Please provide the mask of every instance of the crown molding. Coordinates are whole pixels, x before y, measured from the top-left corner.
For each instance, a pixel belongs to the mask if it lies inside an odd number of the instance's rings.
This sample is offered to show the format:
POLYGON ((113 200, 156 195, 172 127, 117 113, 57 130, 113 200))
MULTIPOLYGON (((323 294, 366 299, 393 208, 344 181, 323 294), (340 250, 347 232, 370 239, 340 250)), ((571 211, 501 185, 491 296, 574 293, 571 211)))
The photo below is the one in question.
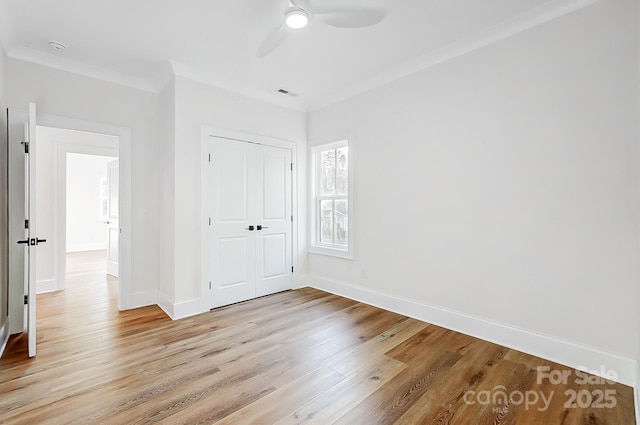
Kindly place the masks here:
POLYGON ((292 98, 288 98, 283 95, 276 93, 272 93, 259 89, 250 87, 240 82, 221 78, 213 75, 205 70, 187 65, 176 61, 171 61, 174 75, 204 84, 210 86, 226 90, 240 95, 295 111, 307 112, 307 107, 306 103, 298 99, 292 98))
POLYGON ((376 88, 457 57, 481 48, 545 23, 570 13, 597 2, 601 0, 552 0, 530 11, 510 19, 502 23, 450 44, 442 48, 434 50, 407 62, 402 63, 387 71, 348 87, 333 94, 309 102, 308 111, 315 111, 346 100, 376 88))
POLYGON ((100 80, 152 93, 158 93, 175 76, 181 77, 214 87, 230 91, 234 93, 296 111, 306 111, 306 104, 297 99, 279 98, 277 93, 270 93, 257 89, 251 88, 239 82, 221 79, 213 76, 204 70, 173 61, 167 62, 158 67, 158 71, 154 77, 149 79, 142 78, 73 60, 68 59, 57 55, 26 47, 15 47, 7 51, 8 57, 100 80))
POLYGON ((29 62, 96 79, 148 92, 156 93, 163 87, 154 79, 150 80, 92 65, 83 62, 72 60, 31 48, 19 46, 11 49, 6 52, 8 57, 29 62))

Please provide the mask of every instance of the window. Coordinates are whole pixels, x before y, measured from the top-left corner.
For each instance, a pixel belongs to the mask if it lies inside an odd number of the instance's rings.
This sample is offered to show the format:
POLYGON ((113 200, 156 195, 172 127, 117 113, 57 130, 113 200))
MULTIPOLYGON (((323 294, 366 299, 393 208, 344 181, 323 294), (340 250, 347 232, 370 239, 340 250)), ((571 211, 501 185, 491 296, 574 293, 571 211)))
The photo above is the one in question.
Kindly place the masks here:
POLYGON ((350 196, 351 182, 349 152, 348 141, 343 141, 313 148, 312 152, 314 187, 313 200, 313 222, 312 247, 311 252, 351 258, 352 247, 350 227, 352 227, 350 212, 350 196))

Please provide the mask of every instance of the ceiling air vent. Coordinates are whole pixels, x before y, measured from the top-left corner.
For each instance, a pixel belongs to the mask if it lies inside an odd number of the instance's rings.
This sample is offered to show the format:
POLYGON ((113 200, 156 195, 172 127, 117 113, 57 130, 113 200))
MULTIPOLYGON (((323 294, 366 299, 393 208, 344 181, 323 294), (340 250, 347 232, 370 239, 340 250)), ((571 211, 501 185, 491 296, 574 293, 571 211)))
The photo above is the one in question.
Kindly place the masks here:
POLYGON ((281 88, 276 91, 281 94, 293 97, 297 97, 298 95, 298 94, 293 93, 287 90, 281 88))

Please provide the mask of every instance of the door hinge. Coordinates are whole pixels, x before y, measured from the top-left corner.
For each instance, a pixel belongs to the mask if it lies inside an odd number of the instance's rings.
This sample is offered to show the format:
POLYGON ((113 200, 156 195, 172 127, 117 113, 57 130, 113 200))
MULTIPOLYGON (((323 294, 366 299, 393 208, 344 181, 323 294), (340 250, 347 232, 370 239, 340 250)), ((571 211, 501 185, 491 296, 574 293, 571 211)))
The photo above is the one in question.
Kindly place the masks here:
POLYGON ((24 305, 27 305, 28 303, 28 295, 24 295, 24 305))
POLYGON ((29 143, 26 143, 25 141, 24 146, 24 153, 27 154, 29 153, 29 143))
POLYGON ((25 229, 29 229, 29 220, 27 219, 25 219, 25 229))
POLYGON ((208 221, 209 226, 211 226, 211 216, 210 218, 209 216, 208 221))
POLYGON ((293 273, 294 272, 294 268, 292 265, 291 272, 293 273))
POLYGON ((211 290, 212 289, 211 285, 211 281, 209 281, 209 289, 211 290))
POLYGON ((291 171, 293 171, 293 163, 291 163, 290 166, 291 171))
POLYGON ((294 220, 294 218, 292 214, 291 216, 291 222, 295 221, 294 220))
POLYGON ((211 155, 209 152, 208 157, 208 162, 211 162, 211 155))

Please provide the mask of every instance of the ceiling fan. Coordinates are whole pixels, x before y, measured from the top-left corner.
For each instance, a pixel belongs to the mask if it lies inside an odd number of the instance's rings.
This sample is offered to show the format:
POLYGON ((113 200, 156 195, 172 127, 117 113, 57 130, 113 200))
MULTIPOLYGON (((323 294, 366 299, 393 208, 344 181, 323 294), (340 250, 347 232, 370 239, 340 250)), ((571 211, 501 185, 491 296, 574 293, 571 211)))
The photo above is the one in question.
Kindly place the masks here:
POLYGON ((317 18, 326 24, 340 28, 362 28, 374 25, 382 21, 385 16, 385 12, 381 10, 366 8, 326 8, 319 6, 311 5, 311 0, 288 0, 290 5, 284 14, 284 19, 280 27, 268 35, 258 48, 257 53, 257 57, 264 57, 271 53, 284 42, 291 31, 303 28, 309 23, 310 19, 317 18))

